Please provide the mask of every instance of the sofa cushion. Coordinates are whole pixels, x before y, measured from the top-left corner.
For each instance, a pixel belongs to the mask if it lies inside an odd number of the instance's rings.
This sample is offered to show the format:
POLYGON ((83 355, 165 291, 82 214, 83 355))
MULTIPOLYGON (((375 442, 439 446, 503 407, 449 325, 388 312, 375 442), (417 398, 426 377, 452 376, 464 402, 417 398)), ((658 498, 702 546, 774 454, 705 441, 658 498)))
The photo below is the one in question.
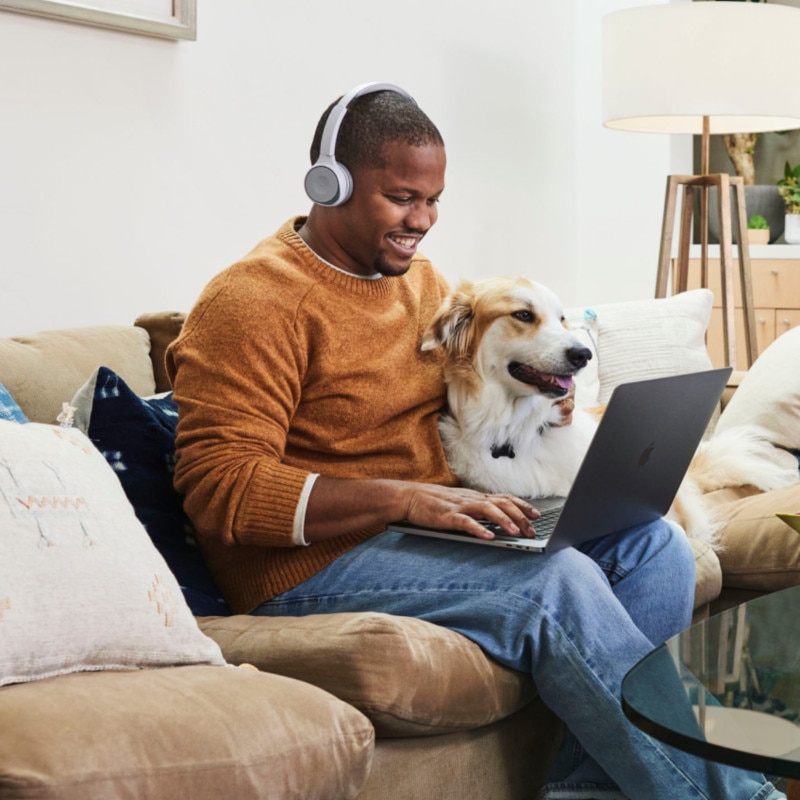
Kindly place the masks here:
POLYGON ((253 799, 335 800, 355 797, 369 772, 374 742, 373 728, 361 713, 320 690, 286 678, 243 669, 194 666, 144 672, 79 674, 0 689, 0 796, 7 800, 126 800, 130 798, 253 799))
POLYGON ((800 327, 795 327, 782 334, 763 351, 742 378, 738 387, 726 406, 717 424, 717 432, 745 425, 756 426, 772 444, 792 449, 800 449, 800 371, 796 367, 800 362, 800 327))
POLYGON ((4 385, 0 382, 0 419, 18 423, 24 423, 28 422, 27 417, 4 385))
POLYGON ((432 735, 479 727, 512 714, 536 696, 532 678, 490 661, 478 646, 454 631, 412 618, 398 617, 376 612, 324 614, 297 618, 276 618, 242 615, 198 620, 202 630, 218 642, 227 660, 232 663, 249 662, 263 670, 293 677, 321 687, 364 712, 369 717, 381 737, 432 735))
POLYGON ((564 313, 571 328, 581 331, 595 343, 597 378, 590 371, 586 383, 581 373, 576 377, 577 401, 582 407, 606 403, 615 387, 621 383, 709 369, 712 365, 706 348, 705 335, 712 309, 713 295, 708 289, 695 289, 665 298, 620 302, 568 309, 564 313))
POLYGON ((182 498, 172 486, 175 461, 175 433, 178 417, 177 407, 170 393, 144 398, 138 397, 118 375, 106 367, 100 367, 71 400, 75 410, 75 426, 86 433, 114 470, 136 514, 179 582, 187 603, 195 615, 205 616, 229 613, 198 548, 190 521, 183 511, 182 498))
POLYGON ((725 587, 769 592, 800 584, 800 534, 775 515, 779 512, 797 512, 800 508, 800 482, 785 487, 762 493, 751 487, 739 487, 718 490, 705 496, 714 511, 720 513, 726 522, 720 533, 720 548, 717 553, 723 570, 723 583, 725 587))
POLYGON ((7 388, 30 420, 36 422, 54 423, 62 408, 62 403, 68 401, 99 365, 106 365, 119 373, 139 395, 153 394, 155 389, 148 334, 143 328, 130 326, 95 326, 43 332, 25 336, 0 339, 0 380, 7 388))
POLYGON ((135 516, 113 471, 87 438, 77 430, 32 423, 21 425, 0 419, 0 684, 24 682, 81 670, 126 669, 188 663, 225 664, 218 647, 199 630, 176 581, 135 516))

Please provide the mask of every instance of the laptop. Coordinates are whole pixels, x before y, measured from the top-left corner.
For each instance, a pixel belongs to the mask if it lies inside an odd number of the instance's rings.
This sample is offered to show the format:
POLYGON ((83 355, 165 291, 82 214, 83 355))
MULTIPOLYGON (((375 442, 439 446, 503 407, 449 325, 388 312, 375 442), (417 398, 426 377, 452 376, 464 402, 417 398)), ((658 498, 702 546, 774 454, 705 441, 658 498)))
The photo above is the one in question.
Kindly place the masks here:
POLYGON ((491 540, 480 539, 463 532, 424 528, 405 521, 389 524, 387 529, 405 533, 491 546, 499 546, 532 553, 551 553, 607 534, 652 521, 667 513, 715 409, 732 370, 727 367, 711 370, 621 384, 613 391, 599 425, 566 498, 527 498, 543 515, 533 523, 536 531, 534 538, 508 536, 495 524, 483 522, 496 536, 491 540))

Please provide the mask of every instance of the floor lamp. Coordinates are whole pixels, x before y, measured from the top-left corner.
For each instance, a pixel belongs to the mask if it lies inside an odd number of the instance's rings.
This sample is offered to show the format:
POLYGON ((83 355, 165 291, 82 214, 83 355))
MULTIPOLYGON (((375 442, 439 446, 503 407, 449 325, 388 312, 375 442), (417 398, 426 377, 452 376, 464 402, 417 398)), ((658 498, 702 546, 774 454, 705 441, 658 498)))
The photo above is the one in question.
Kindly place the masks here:
POLYGON ((800 128, 800 95, 795 86, 792 48, 784 46, 800 35, 800 9, 787 6, 745 2, 695 2, 638 7, 611 13, 603 19, 603 121, 608 128, 641 132, 701 134, 701 175, 672 175, 668 177, 656 282, 655 297, 667 296, 678 195, 682 191, 676 275, 678 292, 687 288, 695 193, 699 191, 699 227, 701 251, 701 286, 709 287, 708 245, 709 189, 716 186, 719 217, 721 295, 724 352, 728 365, 737 364, 732 233, 735 218, 747 366, 754 362, 757 352, 749 254, 746 236, 747 218, 742 178, 723 174, 709 174, 709 140, 711 134, 752 133, 800 128))

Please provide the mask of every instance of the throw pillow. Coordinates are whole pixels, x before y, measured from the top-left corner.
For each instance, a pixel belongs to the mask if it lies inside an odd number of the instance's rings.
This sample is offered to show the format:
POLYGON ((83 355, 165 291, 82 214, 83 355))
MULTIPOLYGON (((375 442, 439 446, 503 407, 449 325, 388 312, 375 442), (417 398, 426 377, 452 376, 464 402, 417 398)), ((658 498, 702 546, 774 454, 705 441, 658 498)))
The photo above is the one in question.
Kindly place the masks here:
POLYGON ((76 426, 87 434, 114 470, 136 514, 177 579, 187 602, 196 616, 224 615, 230 613, 199 551, 190 521, 183 511, 182 498, 172 486, 175 461, 175 433, 178 417, 177 407, 170 393, 146 398, 138 397, 116 373, 101 366, 73 398, 76 426))
POLYGON ((28 423, 27 417, 3 384, 0 382, 0 419, 18 423, 28 423))
POLYGON ((800 482, 767 492, 759 492, 753 487, 737 487, 722 489, 705 496, 709 505, 725 522, 719 534, 720 547, 718 553, 726 587, 770 592, 800 584, 800 535, 777 516, 777 512, 795 512, 800 510, 800 482))
MULTIPOLYGON (((604 304, 565 310, 565 315, 571 328, 587 328, 592 331, 596 343, 599 389, 595 403, 581 401, 582 406, 607 402, 614 388, 621 383, 709 369, 712 365, 705 343, 705 335, 712 309, 713 293, 707 289, 697 289, 662 298, 604 304)), ((577 393, 582 391, 581 378, 579 374, 577 393)))
POLYGON ((795 327, 782 334, 763 351, 746 373, 721 415, 716 428, 717 432, 744 425, 756 426, 772 444, 791 449, 800 449, 800 372, 796 367, 800 359, 800 327, 795 327))
POLYGON ((80 431, 35 423, 23 425, 0 420, 0 686, 86 670, 125 669, 196 663, 221 665, 225 663, 217 644, 200 632, 171 572, 137 520, 111 468, 80 431))

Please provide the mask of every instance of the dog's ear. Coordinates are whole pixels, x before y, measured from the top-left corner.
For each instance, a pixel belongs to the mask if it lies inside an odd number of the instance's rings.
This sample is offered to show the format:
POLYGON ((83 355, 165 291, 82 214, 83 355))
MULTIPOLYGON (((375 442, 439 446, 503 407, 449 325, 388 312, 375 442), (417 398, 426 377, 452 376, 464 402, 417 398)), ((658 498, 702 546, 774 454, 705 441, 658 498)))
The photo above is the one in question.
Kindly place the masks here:
POLYGON ((470 322, 474 316, 474 308, 473 301, 474 295, 472 283, 462 283, 457 289, 447 296, 434 316, 428 329, 423 336, 421 349, 425 351, 434 349, 440 346, 445 346, 452 351, 457 351, 465 347, 470 322))

